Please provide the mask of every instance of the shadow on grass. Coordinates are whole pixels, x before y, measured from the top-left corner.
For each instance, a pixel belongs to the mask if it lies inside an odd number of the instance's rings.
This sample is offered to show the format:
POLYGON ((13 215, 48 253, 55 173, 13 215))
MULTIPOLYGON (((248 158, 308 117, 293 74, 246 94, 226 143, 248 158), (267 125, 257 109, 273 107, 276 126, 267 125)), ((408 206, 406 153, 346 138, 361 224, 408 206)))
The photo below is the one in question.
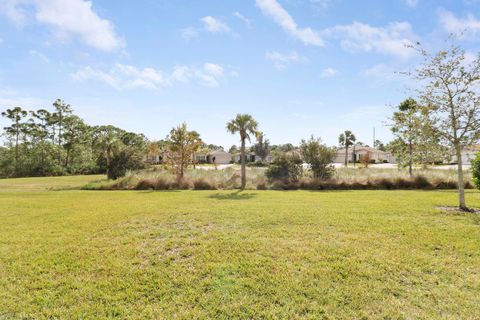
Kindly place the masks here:
POLYGON ((254 198, 254 197, 258 195, 254 193, 244 193, 240 190, 235 192, 226 194, 220 193, 213 194, 209 196, 208 197, 212 199, 223 200, 246 200, 254 198))

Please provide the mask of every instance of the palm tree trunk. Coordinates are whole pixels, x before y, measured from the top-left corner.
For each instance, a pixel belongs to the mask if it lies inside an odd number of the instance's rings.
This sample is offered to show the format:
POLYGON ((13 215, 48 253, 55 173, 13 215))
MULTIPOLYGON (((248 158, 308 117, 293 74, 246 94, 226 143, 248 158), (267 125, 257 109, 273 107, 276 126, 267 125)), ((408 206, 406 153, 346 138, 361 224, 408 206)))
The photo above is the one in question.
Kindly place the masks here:
POLYGON ((242 137, 241 142, 241 188, 242 190, 245 189, 246 183, 246 168, 245 149, 245 138, 242 137))
POLYGON ((345 144, 345 167, 349 166, 348 165, 348 146, 346 142, 345 144))
POLYGON ((461 147, 462 146, 458 145, 456 147, 455 145, 457 160, 458 185, 459 199, 459 209, 464 211, 468 211, 468 209, 466 205, 464 187, 463 166, 462 162, 461 147))
POLYGON ((17 123, 16 137, 15 148, 15 176, 18 176, 19 174, 19 134, 18 121, 17 123))
POLYGON ((66 170, 68 166, 70 161, 70 156, 71 150, 72 149, 68 148, 66 153, 65 164, 64 162, 64 167, 66 170))
POLYGON ((411 140, 409 143, 409 175, 412 176, 413 174, 412 166, 413 164, 413 146, 411 140))
POLYGON ((109 179, 111 179, 111 172, 110 168, 111 164, 111 157, 110 150, 107 149, 106 156, 106 160, 107 169, 106 171, 108 180, 109 179))

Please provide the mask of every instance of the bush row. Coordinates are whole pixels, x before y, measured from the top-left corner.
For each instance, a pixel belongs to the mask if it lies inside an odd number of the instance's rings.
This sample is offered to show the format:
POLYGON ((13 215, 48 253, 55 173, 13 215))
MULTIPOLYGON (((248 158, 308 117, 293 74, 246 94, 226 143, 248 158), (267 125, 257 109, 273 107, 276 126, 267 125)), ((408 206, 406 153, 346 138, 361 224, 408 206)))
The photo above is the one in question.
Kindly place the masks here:
MULTIPOLYGON (((453 181, 430 181, 424 176, 419 175, 409 179, 401 178, 387 179, 389 178, 370 179, 365 182, 356 182, 348 183, 341 181, 329 180, 325 181, 315 180, 303 180, 298 182, 284 181, 276 181, 271 184, 271 186, 259 185, 256 189, 289 190, 296 190, 300 189, 307 190, 399 190, 420 189, 424 190, 447 189, 458 189, 458 184, 453 181)), ((465 189, 473 189, 474 187, 470 181, 465 181, 465 189)))
MULTIPOLYGON (((307 178, 294 182, 290 180, 277 180, 269 182, 261 182, 256 185, 257 190, 365 190, 397 190, 420 189, 426 190, 443 189, 455 189, 458 187, 456 182, 452 181, 430 180, 426 177, 422 175, 418 175, 411 178, 372 178, 362 182, 357 181, 353 182, 347 182, 339 180, 318 180, 307 178)), ((198 190, 235 189, 239 187, 229 187, 204 178, 186 179, 178 181, 161 177, 153 178, 134 179, 126 177, 114 181, 94 183, 84 187, 84 189, 99 190, 189 190, 187 189, 198 190)), ((473 189, 473 184, 466 180, 465 185, 465 189, 473 189)))

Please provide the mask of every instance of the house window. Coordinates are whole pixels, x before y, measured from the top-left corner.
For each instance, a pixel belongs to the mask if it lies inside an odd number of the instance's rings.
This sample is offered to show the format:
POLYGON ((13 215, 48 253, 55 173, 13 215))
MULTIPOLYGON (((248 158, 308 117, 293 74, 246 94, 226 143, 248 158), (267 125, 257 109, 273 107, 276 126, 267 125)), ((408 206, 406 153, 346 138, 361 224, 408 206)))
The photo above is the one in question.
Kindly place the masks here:
POLYGON ((196 155, 196 161, 199 162, 206 161, 206 156, 204 155, 196 155))

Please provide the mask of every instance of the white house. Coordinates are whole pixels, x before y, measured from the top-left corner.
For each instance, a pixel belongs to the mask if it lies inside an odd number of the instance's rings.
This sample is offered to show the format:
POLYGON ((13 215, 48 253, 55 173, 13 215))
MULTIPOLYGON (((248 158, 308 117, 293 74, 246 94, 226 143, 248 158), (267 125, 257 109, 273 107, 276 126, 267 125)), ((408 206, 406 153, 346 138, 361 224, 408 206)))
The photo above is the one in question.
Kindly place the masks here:
MULTIPOLYGON (((246 155, 246 162, 260 162, 262 161, 261 157, 260 157, 253 152, 247 152, 246 155)), ((241 162, 240 161, 241 156, 239 152, 238 154, 233 155, 233 161, 237 163, 241 162)), ((269 155, 265 158, 265 162, 267 163, 271 163, 273 161, 273 157, 270 155, 269 155)))
POLYGON ((195 155, 194 155, 196 163, 204 163, 227 164, 231 163, 232 159, 232 157, 230 153, 226 152, 222 149, 216 149, 218 150, 211 151, 207 153, 195 153, 195 155))
MULTIPOLYGON (((472 160, 475 158, 477 153, 480 153, 480 145, 476 145, 462 149, 461 153, 462 157, 462 164, 466 165, 470 165, 472 160)), ((457 163, 457 159, 456 155, 454 155, 451 162, 453 163, 457 163)))
MULTIPOLYGON (((377 163, 385 163, 383 162, 392 163, 396 163, 396 159, 391 153, 382 151, 371 147, 365 146, 352 146, 348 148, 347 157, 349 164, 355 160, 357 162, 361 161, 364 157, 368 155, 370 157, 371 161, 375 161, 377 163)), ((345 148, 340 148, 342 149, 338 149, 333 163, 345 163, 345 148)))

